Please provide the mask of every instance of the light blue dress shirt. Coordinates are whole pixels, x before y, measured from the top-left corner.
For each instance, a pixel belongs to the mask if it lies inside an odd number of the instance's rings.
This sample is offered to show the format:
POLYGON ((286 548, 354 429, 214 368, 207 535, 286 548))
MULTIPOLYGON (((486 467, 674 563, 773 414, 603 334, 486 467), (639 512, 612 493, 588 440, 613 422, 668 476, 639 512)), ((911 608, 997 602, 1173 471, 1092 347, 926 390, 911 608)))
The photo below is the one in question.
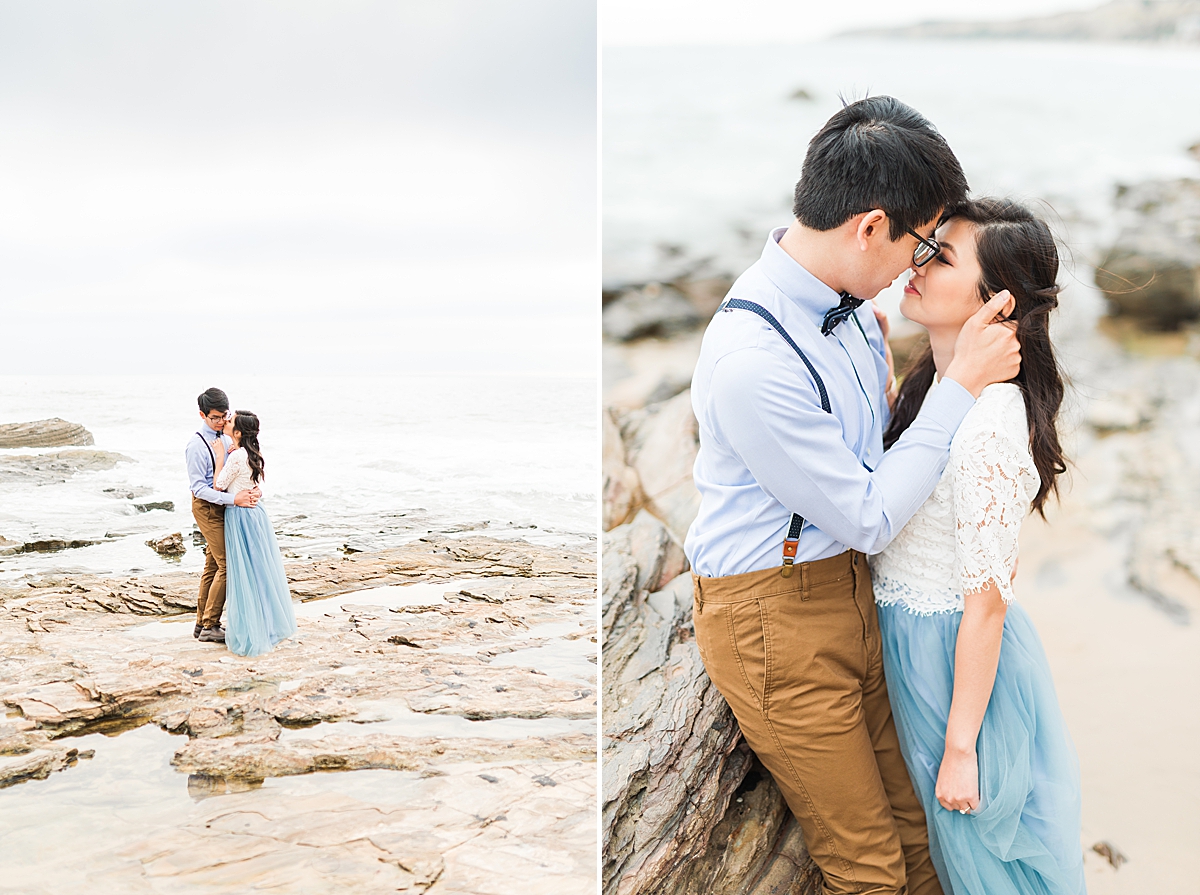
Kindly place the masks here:
POLYGON ((702 500, 685 542, 685 551, 695 573, 707 577, 727 576, 782 566, 783 541, 793 511, 806 519, 795 560, 800 563, 837 555, 850 547, 869 554, 881 552, 932 492, 947 461, 951 439, 975 399, 954 380, 946 380, 930 394, 916 420, 886 455, 881 440, 889 415, 885 394, 888 383, 882 332, 868 303, 826 337, 819 331, 825 311, 838 305, 840 296, 797 263, 778 244, 785 227, 771 232, 761 256, 734 284, 729 295, 760 304, 775 316, 818 371, 828 392, 833 414, 823 411, 815 382, 797 354, 772 327, 751 311, 729 308, 716 314, 706 330, 692 383, 691 401, 699 426, 700 445, 693 476, 702 500))
POLYGON ((185 449, 186 466, 189 479, 191 493, 196 497, 214 504, 225 505, 233 505, 236 495, 216 490, 213 486, 214 480, 213 457, 207 445, 212 445, 212 450, 216 451, 218 442, 225 451, 232 442, 224 435, 218 435, 205 424, 197 432, 200 438, 194 436, 190 437, 185 449))

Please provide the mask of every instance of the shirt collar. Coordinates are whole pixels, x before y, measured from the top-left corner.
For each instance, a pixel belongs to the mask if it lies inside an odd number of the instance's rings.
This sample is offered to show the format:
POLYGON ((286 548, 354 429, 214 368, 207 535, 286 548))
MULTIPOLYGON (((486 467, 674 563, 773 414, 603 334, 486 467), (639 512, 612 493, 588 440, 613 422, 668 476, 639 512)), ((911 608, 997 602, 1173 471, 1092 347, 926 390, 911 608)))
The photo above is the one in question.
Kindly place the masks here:
POLYGON ((819 327, 826 312, 840 303, 840 295, 812 274, 780 247, 779 241, 788 228, 780 227, 770 232, 760 259, 763 271, 769 280, 794 304, 805 313, 819 327))
POLYGON ((196 432, 201 435, 207 443, 211 443, 215 437, 221 437, 223 433, 215 432, 204 422, 196 432))

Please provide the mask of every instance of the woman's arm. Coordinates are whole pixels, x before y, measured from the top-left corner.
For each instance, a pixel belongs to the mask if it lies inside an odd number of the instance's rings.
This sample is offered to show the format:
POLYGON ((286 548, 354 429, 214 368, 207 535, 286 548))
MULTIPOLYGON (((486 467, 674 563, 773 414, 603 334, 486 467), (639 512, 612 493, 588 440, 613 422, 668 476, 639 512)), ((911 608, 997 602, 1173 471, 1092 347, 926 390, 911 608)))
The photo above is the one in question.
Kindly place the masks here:
MULTIPOLYGON (((221 491, 225 491, 236 476, 239 467, 238 460, 240 455, 232 454, 227 459, 218 461, 214 475, 214 488, 221 491)), ((216 454, 222 454, 219 449, 216 454)))
POLYGON ((955 494, 956 538, 956 565, 964 606, 955 648, 953 693, 948 717, 944 752, 934 792, 940 804, 950 810, 971 811, 981 806, 976 745, 996 678, 1007 606, 1014 596, 1012 588, 1021 523, 1028 509, 1030 477, 1037 473, 1020 439, 1025 437, 1023 403, 1018 391, 993 397, 953 451, 951 461, 955 494))
POLYGON ((965 605, 956 643, 953 693, 946 734, 945 750, 934 792, 940 804, 949 810, 974 810, 980 803, 976 743, 984 715, 991 696, 997 670, 1007 605, 994 585, 990 583, 983 591, 965 596, 965 605))

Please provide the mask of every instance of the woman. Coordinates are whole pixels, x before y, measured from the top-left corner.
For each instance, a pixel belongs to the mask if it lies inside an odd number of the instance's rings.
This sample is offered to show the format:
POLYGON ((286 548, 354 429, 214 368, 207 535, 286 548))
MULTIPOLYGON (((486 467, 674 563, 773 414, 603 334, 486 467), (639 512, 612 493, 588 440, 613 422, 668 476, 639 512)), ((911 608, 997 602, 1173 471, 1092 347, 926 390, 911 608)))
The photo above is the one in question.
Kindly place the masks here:
POLYGON ((941 253, 914 272, 900 305, 903 314, 929 330, 930 347, 913 362, 901 386, 884 444, 895 444, 950 361, 961 325, 988 297, 1007 290, 1022 354, 1021 370, 1015 380, 986 387, 954 436, 948 465, 932 495, 872 566, 890 698, 904 756, 927 815, 932 854, 947 895, 1075 895, 1085 892, 1080 839, 1079 772, 1040 641, 1027 613, 1012 599, 1019 527, 1029 508, 1041 513, 1065 466, 1055 425, 1064 390, 1049 334, 1049 315, 1056 306, 1058 257, 1051 231, 1020 204, 984 198, 959 207, 937 230, 941 253))
MULTIPOLYGON (((237 655, 254 656, 267 652, 277 643, 295 633, 296 625, 290 594, 276 538, 265 509, 259 504, 250 508, 232 506, 226 507, 224 519, 227 566, 227 614, 226 645, 237 655)), ((227 459, 216 458, 215 489, 234 492, 262 484, 265 466, 258 440, 259 420, 255 414, 238 410, 226 424, 225 433, 232 438, 232 446, 227 459)))

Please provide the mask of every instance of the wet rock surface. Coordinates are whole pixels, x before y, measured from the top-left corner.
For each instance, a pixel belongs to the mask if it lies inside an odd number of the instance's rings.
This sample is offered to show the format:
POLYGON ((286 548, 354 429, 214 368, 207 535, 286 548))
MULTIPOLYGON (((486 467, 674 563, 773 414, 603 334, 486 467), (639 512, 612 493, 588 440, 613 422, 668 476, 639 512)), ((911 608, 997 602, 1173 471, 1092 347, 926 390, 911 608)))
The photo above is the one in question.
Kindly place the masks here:
POLYGON ((605 305, 602 314, 602 328, 605 337, 621 341, 628 341, 649 336, 669 337, 698 326, 702 321, 701 314, 682 292, 670 285, 652 283, 642 287, 627 290, 605 305))
POLYGON ((0 585, 0 696, 10 715, 0 722, 0 786, 48 776, 67 780, 83 753, 71 743, 154 724, 177 742, 170 762, 195 797, 219 795, 204 823, 168 824, 147 841, 124 843, 99 891, 244 891, 247 879, 263 886, 323 860, 322 883, 287 891, 331 891, 335 878, 350 888, 387 883, 383 891, 470 892, 565 891, 591 890, 595 871, 595 563, 590 551, 476 537, 425 541, 382 552, 286 564, 297 604, 298 634, 263 657, 243 658, 191 638, 197 576, 174 574, 115 580, 81 574, 0 585), (391 806, 318 794, 299 816, 270 801, 260 782, 303 777, 319 771, 400 775, 425 792, 423 806, 391 806), (232 815, 252 821, 250 830, 221 827, 232 815), (244 815, 216 803, 245 800, 244 815), (329 869, 345 858, 345 872, 329 869))
POLYGON ((94 439, 91 433, 81 425, 57 418, 36 421, 0 424, 0 449, 15 448, 31 448, 73 446, 85 446, 94 444, 94 439))
POLYGON ((33 455, 0 456, 0 484, 16 483, 44 485, 62 483, 78 473, 111 469, 121 462, 127 462, 129 458, 117 453, 97 450, 66 450, 33 455))
POLYGON ((1119 188, 1114 206, 1121 229, 1113 246, 1107 251, 1097 267, 1096 283, 1106 295, 1112 315, 1130 318, 1148 329, 1173 330, 1200 317, 1200 181, 1199 180, 1149 181, 1119 188))
POLYGON ((187 552, 183 540, 182 532, 177 532, 163 537, 146 541, 147 546, 149 546, 159 554, 165 556, 180 556, 187 552))

